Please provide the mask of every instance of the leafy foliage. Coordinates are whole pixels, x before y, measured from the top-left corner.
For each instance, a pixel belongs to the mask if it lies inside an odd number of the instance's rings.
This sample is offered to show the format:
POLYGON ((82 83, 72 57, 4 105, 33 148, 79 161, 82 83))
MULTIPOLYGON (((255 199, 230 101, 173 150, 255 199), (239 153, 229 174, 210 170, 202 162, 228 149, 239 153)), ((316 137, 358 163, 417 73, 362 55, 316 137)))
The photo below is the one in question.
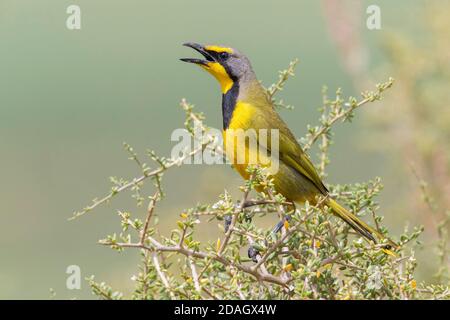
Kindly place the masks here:
MULTIPOLYGON (((233 199, 226 190, 214 204, 201 204, 182 211, 171 232, 165 235, 160 234, 153 214, 164 194, 162 186, 162 175, 172 167, 182 165, 184 160, 210 147, 214 139, 204 139, 198 148, 173 159, 160 158, 152 151, 146 152, 154 166, 147 165, 136 153, 130 145, 125 144, 126 150, 141 172, 139 176, 131 180, 112 178, 113 186, 110 193, 79 212, 74 213, 74 217, 81 216, 126 190, 131 190, 139 206, 148 202, 146 218, 142 220, 129 212, 118 212, 122 230, 120 234, 109 235, 99 243, 118 251, 140 249, 142 262, 134 278, 135 290, 130 299, 395 299, 450 298, 447 286, 418 284, 414 278, 414 271, 417 265, 414 252, 423 228, 405 229, 398 242, 402 247, 393 254, 386 253, 382 246, 366 242, 356 234, 343 222, 320 208, 321 198, 315 207, 307 203, 300 207, 295 207, 274 191, 272 182, 261 168, 253 167, 248 169, 251 178, 242 185, 240 199, 233 199), (277 214, 282 227, 278 233, 257 226, 258 217, 277 214), (197 234, 203 229, 219 224, 218 241, 203 243, 197 240, 197 234), (140 191, 147 180, 153 180, 155 193, 147 199, 140 191), (254 190, 258 187, 265 191, 260 193, 254 190)), ((332 128, 338 121, 350 121, 359 107, 381 99, 383 93, 393 85, 393 78, 379 85, 374 92, 364 92, 359 100, 353 97, 344 100, 342 91, 338 88, 334 98, 328 98, 327 89, 323 89, 323 104, 318 125, 308 127, 308 133, 300 141, 306 150, 319 141, 320 163, 316 166, 322 176, 326 176, 326 167, 329 162, 328 150, 332 142, 332 128)), ((381 233, 387 234, 382 217, 377 214, 378 206, 376 198, 383 188, 380 177, 367 182, 351 185, 329 185, 331 195, 357 214, 371 220, 381 233)), ((202 121, 202 131, 208 136, 203 114, 195 113, 192 105, 182 99, 181 106, 186 114, 185 128, 193 135, 193 121, 202 121)), ((120 299, 124 296, 104 283, 97 283, 92 276, 88 280, 94 294, 103 299, 120 299)), ((272 100, 292 74, 296 62, 292 62, 287 70, 281 72, 279 80, 266 90, 272 100)), ((285 106, 282 101, 277 106, 285 106)))

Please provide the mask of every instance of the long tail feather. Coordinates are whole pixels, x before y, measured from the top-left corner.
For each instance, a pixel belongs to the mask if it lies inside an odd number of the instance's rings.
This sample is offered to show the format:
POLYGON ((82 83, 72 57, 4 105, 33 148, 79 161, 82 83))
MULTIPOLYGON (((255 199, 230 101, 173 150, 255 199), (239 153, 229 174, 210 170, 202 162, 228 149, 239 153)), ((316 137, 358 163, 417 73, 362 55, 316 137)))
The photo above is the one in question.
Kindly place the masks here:
MULTIPOLYGON (((380 233, 368 225, 363 221, 332 199, 328 198, 325 204, 332 209, 333 214, 337 216, 343 220, 348 224, 356 231, 363 236, 369 240, 377 243, 377 238, 382 241, 385 237, 380 233)), ((389 243, 392 247, 397 248, 398 246, 397 244, 390 240, 389 239, 389 243)))

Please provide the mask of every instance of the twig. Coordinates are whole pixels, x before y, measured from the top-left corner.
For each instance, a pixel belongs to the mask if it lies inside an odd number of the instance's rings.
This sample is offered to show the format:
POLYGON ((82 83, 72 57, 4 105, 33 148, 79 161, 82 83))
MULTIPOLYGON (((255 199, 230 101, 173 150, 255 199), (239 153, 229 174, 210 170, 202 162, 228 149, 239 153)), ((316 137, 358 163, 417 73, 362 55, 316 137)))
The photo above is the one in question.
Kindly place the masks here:
POLYGON ((201 288, 199 282, 199 280, 196 268, 194 263, 192 259, 190 258, 188 258, 189 263, 191 270, 192 276, 194 283, 195 288, 198 293, 200 294, 201 292, 201 288))
POLYGON ((369 92, 363 93, 364 99, 359 102, 350 103, 349 107, 346 109, 341 109, 332 119, 328 119, 326 125, 321 125, 319 129, 310 136, 307 143, 303 147, 304 151, 307 151, 322 135, 326 134, 335 123, 340 120, 345 119, 351 115, 354 110, 370 102, 381 99, 381 93, 392 86, 394 81, 391 77, 388 82, 382 84, 377 87, 377 91, 373 93, 369 92))
POLYGON ((134 178, 133 181, 129 182, 118 188, 116 188, 107 195, 106 196, 83 209, 83 211, 79 212, 75 212, 72 217, 69 218, 69 220, 75 219, 91 211, 97 207, 107 202, 112 198, 121 192, 128 189, 150 177, 158 176, 159 175, 168 169, 174 166, 178 166, 182 164, 184 160, 191 157, 204 149, 200 146, 188 153, 176 159, 169 160, 167 164, 145 174, 137 178, 134 178))
POLYGON ((155 252, 152 257, 154 265, 158 275, 166 289, 167 289, 171 297, 171 299, 176 299, 176 298, 165 275, 162 271, 160 265, 158 257, 156 252, 155 252))
POLYGON ((159 194, 160 193, 156 192, 151 199, 148 206, 147 212, 147 216, 145 221, 144 226, 141 232, 140 243, 143 244, 144 244, 146 236, 148 231, 149 223, 152 217, 155 206, 156 200, 159 194))

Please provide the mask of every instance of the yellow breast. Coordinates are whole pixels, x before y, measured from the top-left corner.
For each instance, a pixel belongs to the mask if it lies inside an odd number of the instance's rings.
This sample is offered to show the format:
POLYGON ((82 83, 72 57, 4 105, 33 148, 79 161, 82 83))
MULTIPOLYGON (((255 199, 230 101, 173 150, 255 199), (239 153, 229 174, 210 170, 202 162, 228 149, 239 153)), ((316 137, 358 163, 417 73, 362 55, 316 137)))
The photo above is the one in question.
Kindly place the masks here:
POLYGON ((245 180, 249 178, 246 168, 250 165, 256 165, 267 166, 271 162, 264 151, 263 153, 259 150, 258 131, 253 127, 255 116, 258 111, 256 107, 248 103, 238 102, 232 115, 229 127, 223 131, 224 145, 226 154, 233 166, 245 180))
POLYGON ((225 131, 229 129, 245 129, 243 130, 249 129, 251 125, 251 121, 255 114, 257 110, 254 106, 248 103, 238 101, 233 112, 230 123, 228 127, 225 131))

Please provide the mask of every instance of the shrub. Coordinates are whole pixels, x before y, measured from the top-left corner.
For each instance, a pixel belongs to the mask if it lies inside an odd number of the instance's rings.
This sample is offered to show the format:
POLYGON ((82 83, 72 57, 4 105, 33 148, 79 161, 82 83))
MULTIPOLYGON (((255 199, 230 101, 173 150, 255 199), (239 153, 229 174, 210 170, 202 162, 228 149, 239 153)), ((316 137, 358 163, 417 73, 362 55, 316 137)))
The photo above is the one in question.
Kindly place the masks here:
MULTIPOLYGON (((260 167, 248 168, 251 178, 240 187, 242 197, 234 199, 226 192, 219 196, 216 203, 199 205, 182 211, 171 232, 166 235, 160 234, 153 215, 159 202, 164 196, 162 177, 167 170, 182 165, 184 160, 208 148, 220 153, 209 133, 203 114, 194 112, 194 106, 182 99, 181 106, 186 114, 185 128, 192 134, 194 122, 201 122, 203 132, 207 138, 200 142, 197 148, 177 158, 162 158, 152 151, 146 152, 153 165, 147 165, 127 143, 124 147, 141 172, 139 176, 131 180, 111 178, 113 184, 110 193, 73 215, 74 219, 87 213, 129 189, 139 205, 148 204, 145 219, 137 218, 129 212, 118 211, 122 233, 109 235, 99 243, 118 251, 140 250, 142 262, 134 278, 135 286, 131 299, 394 299, 449 298, 450 292, 447 286, 418 284, 413 275, 417 265, 414 255, 423 228, 405 229, 397 241, 401 245, 395 254, 376 244, 366 242, 343 222, 319 207, 308 204, 294 208, 275 192, 271 181, 260 167), (279 215, 283 225, 280 233, 273 233, 272 229, 258 228, 254 222, 262 215, 279 215), (216 242, 200 243, 196 236, 203 229, 218 224, 222 232, 216 242), (147 198, 140 191, 147 181, 153 181, 155 193, 147 198), (255 192, 256 186, 264 188, 263 194, 255 192)), ((326 177, 326 168, 330 161, 328 153, 333 136, 332 129, 336 123, 351 121, 357 109, 381 99, 383 93, 393 85, 393 78, 377 85, 374 91, 363 92, 360 100, 353 97, 344 100, 342 91, 338 89, 333 98, 328 97, 328 90, 323 88, 323 102, 318 125, 308 127, 308 134, 299 141, 306 151, 317 143, 319 152, 317 168, 322 177, 326 177)), ((382 216, 378 215, 377 198, 383 187, 380 177, 370 181, 349 185, 329 185, 330 194, 358 215, 370 220, 379 232, 387 235, 382 216)), ((277 108, 291 108, 275 98, 295 69, 296 60, 285 70, 280 73, 279 80, 266 90, 277 108)), ((97 283, 92 275, 88 280, 94 294, 103 299, 123 299, 123 294, 102 283, 97 283)))

